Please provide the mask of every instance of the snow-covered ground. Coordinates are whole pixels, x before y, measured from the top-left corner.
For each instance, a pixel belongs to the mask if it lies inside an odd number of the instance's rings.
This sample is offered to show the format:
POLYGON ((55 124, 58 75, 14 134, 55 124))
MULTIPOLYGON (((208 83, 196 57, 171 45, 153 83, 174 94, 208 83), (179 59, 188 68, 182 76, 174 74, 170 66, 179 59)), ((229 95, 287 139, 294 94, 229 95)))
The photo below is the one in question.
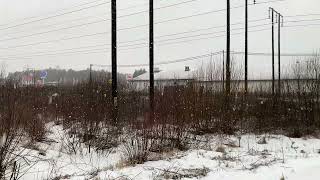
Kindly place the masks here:
POLYGON ((225 136, 209 135, 198 137, 194 140, 193 148, 185 152, 178 151, 174 151, 161 155, 161 158, 154 158, 155 160, 134 166, 127 166, 123 163, 122 146, 113 149, 108 152, 101 153, 97 153, 93 151, 90 154, 86 148, 71 155, 67 150, 71 148, 66 146, 65 140, 62 133, 63 131, 61 126, 50 124, 49 128, 51 132, 48 136, 49 142, 45 143, 39 143, 37 146, 41 149, 30 152, 42 160, 35 165, 21 178, 26 180, 33 179, 72 179, 76 180, 80 179, 135 179, 139 180, 148 179, 193 179, 216 180, 278 180, 282 179, 297 180, 311 180, 320 179, 320 139, 312 138, 308 138, 294 139, 278 135, 245 135, 241 136, 239 148, 239 138, 232 136, 225 136), (262 144, 265 136, 266 144, 262 144))

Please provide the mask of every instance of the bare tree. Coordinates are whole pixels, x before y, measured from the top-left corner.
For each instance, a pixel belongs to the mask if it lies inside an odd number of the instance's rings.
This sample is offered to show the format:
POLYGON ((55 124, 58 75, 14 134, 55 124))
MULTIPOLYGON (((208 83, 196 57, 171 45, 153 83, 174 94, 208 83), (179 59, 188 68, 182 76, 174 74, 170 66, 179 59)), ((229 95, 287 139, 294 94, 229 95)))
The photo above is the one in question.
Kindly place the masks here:
POLYGON ((7 74, 7 70, 6 72, 7 68, 7 66, 5 62, 2 62, 0 65, 0 85, 2 83, 5 78, 7 74))

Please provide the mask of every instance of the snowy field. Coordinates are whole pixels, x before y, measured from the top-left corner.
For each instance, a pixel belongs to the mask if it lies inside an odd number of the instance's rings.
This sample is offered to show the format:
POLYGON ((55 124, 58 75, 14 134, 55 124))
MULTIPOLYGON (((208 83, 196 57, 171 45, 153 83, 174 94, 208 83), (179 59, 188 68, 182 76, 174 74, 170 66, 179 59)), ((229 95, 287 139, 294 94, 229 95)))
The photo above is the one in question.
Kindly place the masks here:
POLYGON ((86 147, 81 150, 75 150, 76 153, 71 153, 63 133, 62 127, 52 123, 47 126, 51 133, 48 133, 46 142, 36 144, 36 150, 28 150, 28 155, 41 160, 33 165, 24 175, 22 179, 26 180, 59 179, 72 179, 76 180, 89 179, 99 180, 110 179, 133 179, 137 180, 160 179, 192 179, 215 180, 280 180, 284 179, 295 180, 313 180, 320 179, 320 140, 312 137, 307 137, 299 139, 295 139, 282 136, 265 134, 260 136, 254 135, 243 135, 240 139, 240 148, 239 146, 239 137, 229 136, 206 135, 197 137, 194 140, 192 148, 184 152, 176 150, 161 154, 150 154, 150 161, 134 166, 129 166, 125 164, 123 154, 124 150, 122 145, 103 153, 90 152, 86 147))

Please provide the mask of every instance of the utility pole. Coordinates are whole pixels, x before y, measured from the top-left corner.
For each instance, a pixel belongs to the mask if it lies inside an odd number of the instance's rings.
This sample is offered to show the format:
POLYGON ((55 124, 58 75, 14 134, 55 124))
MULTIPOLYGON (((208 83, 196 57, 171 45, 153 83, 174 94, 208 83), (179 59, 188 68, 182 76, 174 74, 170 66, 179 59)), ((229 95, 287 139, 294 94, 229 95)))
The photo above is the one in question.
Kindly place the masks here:
POLYGON ((228 105, 229 103, 229 99, 231 87, 231 78, 230 61, 230 0, 227 0, 227 35, 226 52, 227 50, 226 59, 226 94, 227 100, 226 98, 228 105))
POLYGON ((278 14, 278 93, 280 97, 281 93, 281 27, 283 24, 283 16, 280 14, 278 14))
MULTIPOLYGON (((245 0, 245 95, 247 95, 248 91, 248 0, 245 0)), ((256 0, 254 0, 254 4, 256 4, 256 0)))
POLYGON ((116 123, 117 121, 117 80, 117 11, 116 0, 112 0, 111 3, 112 25, 111 29, 112 35, 112 54, 111 52, 112 60, 112 92, 113 102, 114 114, 113 118, 116 123))
POLYGON ((248 0, 245 0, 245 95, 247 95, 248 89, 248 81, 247 83, 248 79, 248 0))
POLYGON ((274 53, 275 55, 274 50, 274 12, 275 12, 273 8, 270 7, 269 9, 269 13, 271 12, 272 29, 272 96, 274 96, 275 92, 275 76, 274 61, 274 53))
POLYGON ((154 14, 153 10, 154 7, 153 0, 149 0, 149 64, 150 82, 149 90, 150 106, 151 114, 150 119, 153 120, 154 110, 154 14))
POLYGON ((223 124, 221 124, 222 126, 221 128, 226 132, 230 130, 230 128, 231 128, 227 122, 231 120, 230 111, 230 104, 231 86, 231 79, 230 60, 231 60, 230 55, 230 45, 231 47, 230 38, 230 34, 231 36, 230 29, 230 0, 227 0, 227 31, 226 50, 226 82, 224 96, 225 94, 225 102, 224 113, 225 119, 223 124))
POLYGON ((281 68, 280 63, 281 59, 280 44, 280 32, 281 18, 283 18, 283 16, 278 12, 274 9, 270 7, 269 10, 269 17, 270 19, 270 14, 271 12, 272 30, 272 94, 274 97, 275 93, 275 70, 274 66, 275 56, 274 33, 274 22, 275 16, 279 18, 277 19, 276 17, 276 21, 279 23, 278 35, 278 69, 279 77, 278 82, 279 94, 281 90, 280 91, 281 86, 280 79, 281 78, 280 74, 281 68))

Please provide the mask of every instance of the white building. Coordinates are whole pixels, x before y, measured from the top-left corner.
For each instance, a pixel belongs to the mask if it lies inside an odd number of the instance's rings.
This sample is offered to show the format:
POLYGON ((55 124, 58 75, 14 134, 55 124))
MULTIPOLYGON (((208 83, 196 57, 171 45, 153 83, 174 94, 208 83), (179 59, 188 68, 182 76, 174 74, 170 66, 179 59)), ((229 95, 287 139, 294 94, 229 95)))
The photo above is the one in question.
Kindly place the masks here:
MULTIPOLYGON (((166 87, 191 85, 194 87, 203 87, 209 90, 218 91, 223 91, 225 83, 220 77, 208 77, 202 74, 197 71, 192 71, 187 67, 183 70, 165 71, 161 71, 154 74, 154 78, 155 88, 161 91, 166 87)), ((281 91, 283 92, 293 90, 298 90, 303 89, 307 91, 311 88, 314 88, 314 86, 310 87, 310 82, 314 82, 317 80, 310 78, 311 79, 306 78, 302 79, 292 78, 285 78, 281 80, 281 91)), ((248 87, 249 91, 254 92, 272 92, 272 82, 271 78, 265 77, 261 77, 258 79, 248 79, 248 87)), ((144 91, 148 90, 149 86, 149 72, 147 72, 129 81, 130 87, 138 91, 144 91)), ((238 80, 231 80, 231 91, 236 92, 244 92, 245 86, 245 82, 242 78, 238 80)), ((276 78, 275 82, 275 90, 278 91, 278 81, 276 78)))
MULTIPOLYGON (((195 81, 195 73, 189 69, 190 68, 186 66, 184 70, 164 71, 155 71, 154 78, 155 88, 159 90, 163 90, 164 87, 171 86, 184 86, 191 82, 195 81)), ((149 72, 147 72, 143 74, 137 77, 136 77, 129 81, 131 88, 132 88, 139 91, 143 90, 147 90, 149 86, 149 80, 150 80, 149 76, 149 72)))

